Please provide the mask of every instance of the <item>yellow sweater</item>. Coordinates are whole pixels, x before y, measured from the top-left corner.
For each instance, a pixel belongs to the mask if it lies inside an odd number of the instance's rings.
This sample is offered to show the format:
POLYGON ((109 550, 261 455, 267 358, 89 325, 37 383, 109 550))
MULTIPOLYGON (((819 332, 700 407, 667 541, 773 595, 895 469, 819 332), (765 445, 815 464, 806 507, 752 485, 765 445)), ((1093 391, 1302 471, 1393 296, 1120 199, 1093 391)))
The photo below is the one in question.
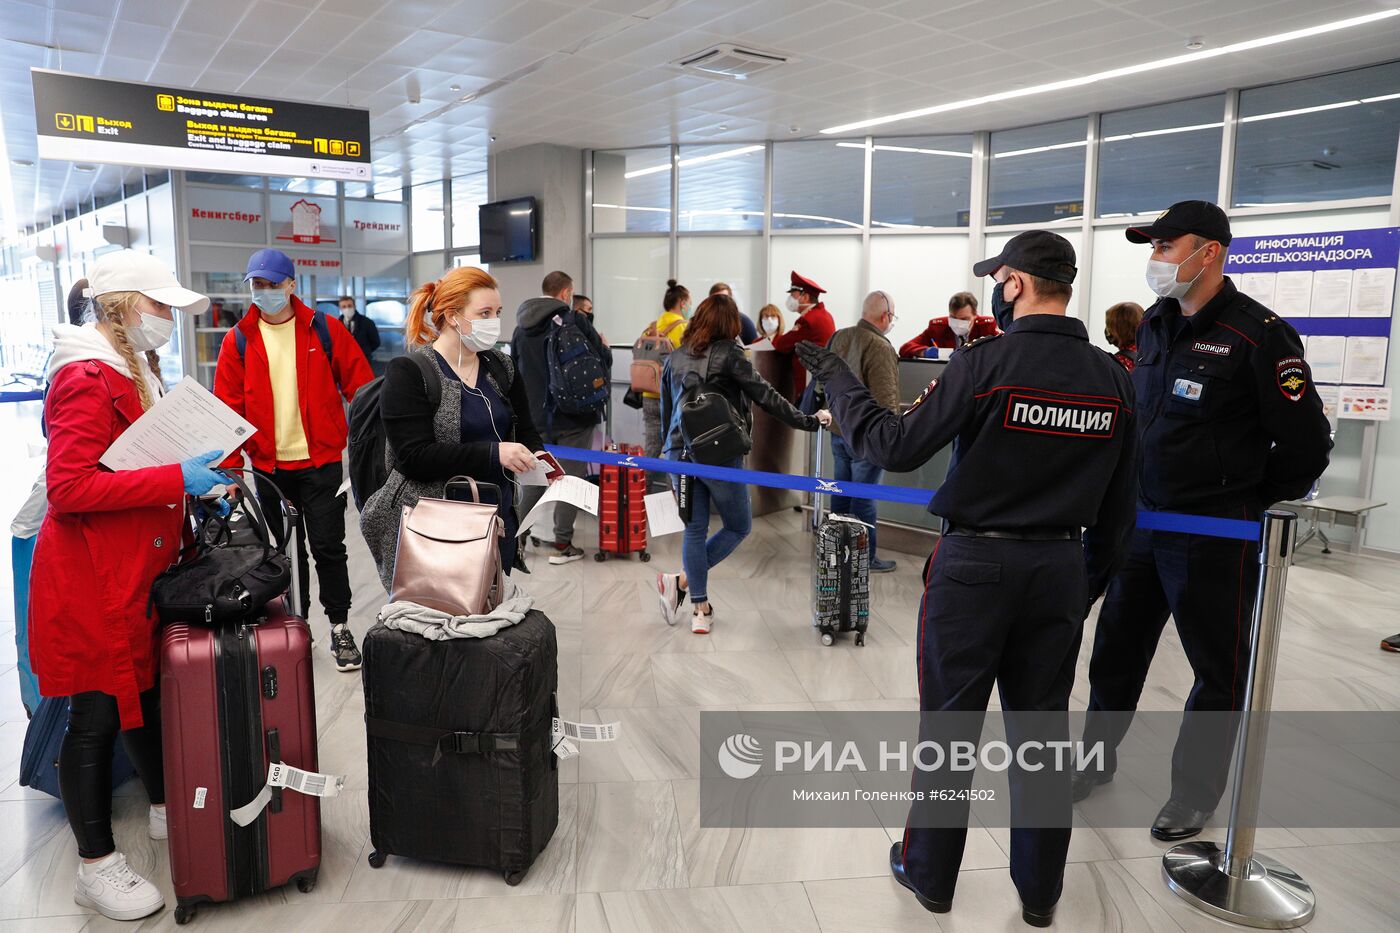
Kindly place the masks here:
POLYGON ((271 324, 264 320, 259 320, 259 329, 267 352, 269 377, 272 385, 277 460, 280 464, 308 460, 310 455, 299 403, 295 317, 281 324, 271 324))

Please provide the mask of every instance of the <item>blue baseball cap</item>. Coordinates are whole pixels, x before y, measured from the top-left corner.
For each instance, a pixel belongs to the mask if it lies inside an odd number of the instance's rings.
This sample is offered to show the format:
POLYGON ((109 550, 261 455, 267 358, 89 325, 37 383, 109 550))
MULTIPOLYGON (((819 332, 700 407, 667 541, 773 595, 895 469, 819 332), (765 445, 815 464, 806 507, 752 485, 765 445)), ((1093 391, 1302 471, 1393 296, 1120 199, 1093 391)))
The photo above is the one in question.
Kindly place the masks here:
POLYGON ((293 261, 282 251, 270 248, 257 251, 250 257, 247 267, 247 272, 244 279, 245 283, 255 278, 262 278, 278 284, 295 277, 295 267, 293 261))

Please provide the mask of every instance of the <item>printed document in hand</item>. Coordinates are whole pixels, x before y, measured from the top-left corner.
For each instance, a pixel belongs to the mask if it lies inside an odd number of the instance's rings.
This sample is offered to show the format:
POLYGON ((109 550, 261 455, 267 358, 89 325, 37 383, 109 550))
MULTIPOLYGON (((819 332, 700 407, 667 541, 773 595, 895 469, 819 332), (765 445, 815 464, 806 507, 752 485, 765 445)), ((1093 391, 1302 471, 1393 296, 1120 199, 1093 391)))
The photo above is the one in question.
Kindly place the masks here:
POLYGON ((770 338, 765 337, 747 346, 747 349, 751 351, 770 351, 774 350, 774 346, 770 338))
POLYGON ((595 516, 598 514, 598 487, 582 478, 567 474, 551 484, 535 506, 521 522, 517 534, 524 533, 543 517, 552 514, 556 502, 566 503, 595 516))
POLYGON ((653 538, 684 531, 685 524, 680 517, 674 493, 669 490, 645 495, 644 499, 648 523, 648 535, 653 538))
POLYGON ((109 448, 100 459, 100 463, 115 471, 129 470, 180 463, 201 454, 213 451, 231 452, 243 445, 257 429, 190 376, 186 377, 133 423, 109 448))

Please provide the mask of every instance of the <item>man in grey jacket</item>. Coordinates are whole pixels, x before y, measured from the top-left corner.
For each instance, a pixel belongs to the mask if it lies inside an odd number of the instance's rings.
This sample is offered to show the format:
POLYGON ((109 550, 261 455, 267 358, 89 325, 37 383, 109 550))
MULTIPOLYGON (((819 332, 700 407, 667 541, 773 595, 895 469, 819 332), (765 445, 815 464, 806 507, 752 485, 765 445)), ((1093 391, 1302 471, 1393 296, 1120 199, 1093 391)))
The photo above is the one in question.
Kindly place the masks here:
MULTIPOLYGON (((525 386, 532 416, 547 444, 587 449, 592 448, 594 432, 603 419, 604 408, 581 414, 552 410, 547 404, 549 389, 549 369, 546 351, 546 340, 551 328, 559 323, 575 322, 601 360, 605 370, 611 371, 612 353, 595 330, 589 316, 573 310, 573 279, 561 270, 548 273, 542 283, 542 296, 525 300, 517 311, 517 325, 511 341, 511 353, 525 386)), ((577 509, 562 502, 554 506, 554 539, 548 560, 552 564, 564 564, 583 558, 584 552, 572 543, 577 509)), ((522 491, 520 507, 522 519, 532 509, 544 492, 545 487, 525 486, 522 491)), ((572 461, 561 461, 566 473, 586 478, 587 464, 572 461)))
MULTIPOLYGON (((886 337, 896 319, 892 301, 886 292, 876 290, 865 297, 861 320, 854 326, 836 330, 828 347, 841 358, 882 407, 898 413, 898 354, 886 337)), ((857 458, 839 433, 839 425, 833 423, 832 447, 835 460, 835 478, 839 481, 879 484, 884 471, 874 463, 857 458)), ((869 525, 870 568, 871 572, 891 572, 897 567, 895 560, 878 558, 876 554, 876 502, 868 499, 833 496, 831 502, 833 512, 852 515, 869 525)))

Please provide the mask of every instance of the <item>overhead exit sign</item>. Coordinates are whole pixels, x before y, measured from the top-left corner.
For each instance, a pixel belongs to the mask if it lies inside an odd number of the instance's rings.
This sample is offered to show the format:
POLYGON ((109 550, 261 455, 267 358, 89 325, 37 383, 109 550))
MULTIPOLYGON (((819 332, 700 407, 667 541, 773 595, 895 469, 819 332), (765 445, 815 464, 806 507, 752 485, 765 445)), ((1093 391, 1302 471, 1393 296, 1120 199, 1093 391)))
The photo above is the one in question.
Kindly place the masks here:
POLYGON ((366 110, 110 80, 41 69, 31 69, 40 156, 47 159, 251 174, 303 176, 363 180, 371 178, 369 114, 366 110))

